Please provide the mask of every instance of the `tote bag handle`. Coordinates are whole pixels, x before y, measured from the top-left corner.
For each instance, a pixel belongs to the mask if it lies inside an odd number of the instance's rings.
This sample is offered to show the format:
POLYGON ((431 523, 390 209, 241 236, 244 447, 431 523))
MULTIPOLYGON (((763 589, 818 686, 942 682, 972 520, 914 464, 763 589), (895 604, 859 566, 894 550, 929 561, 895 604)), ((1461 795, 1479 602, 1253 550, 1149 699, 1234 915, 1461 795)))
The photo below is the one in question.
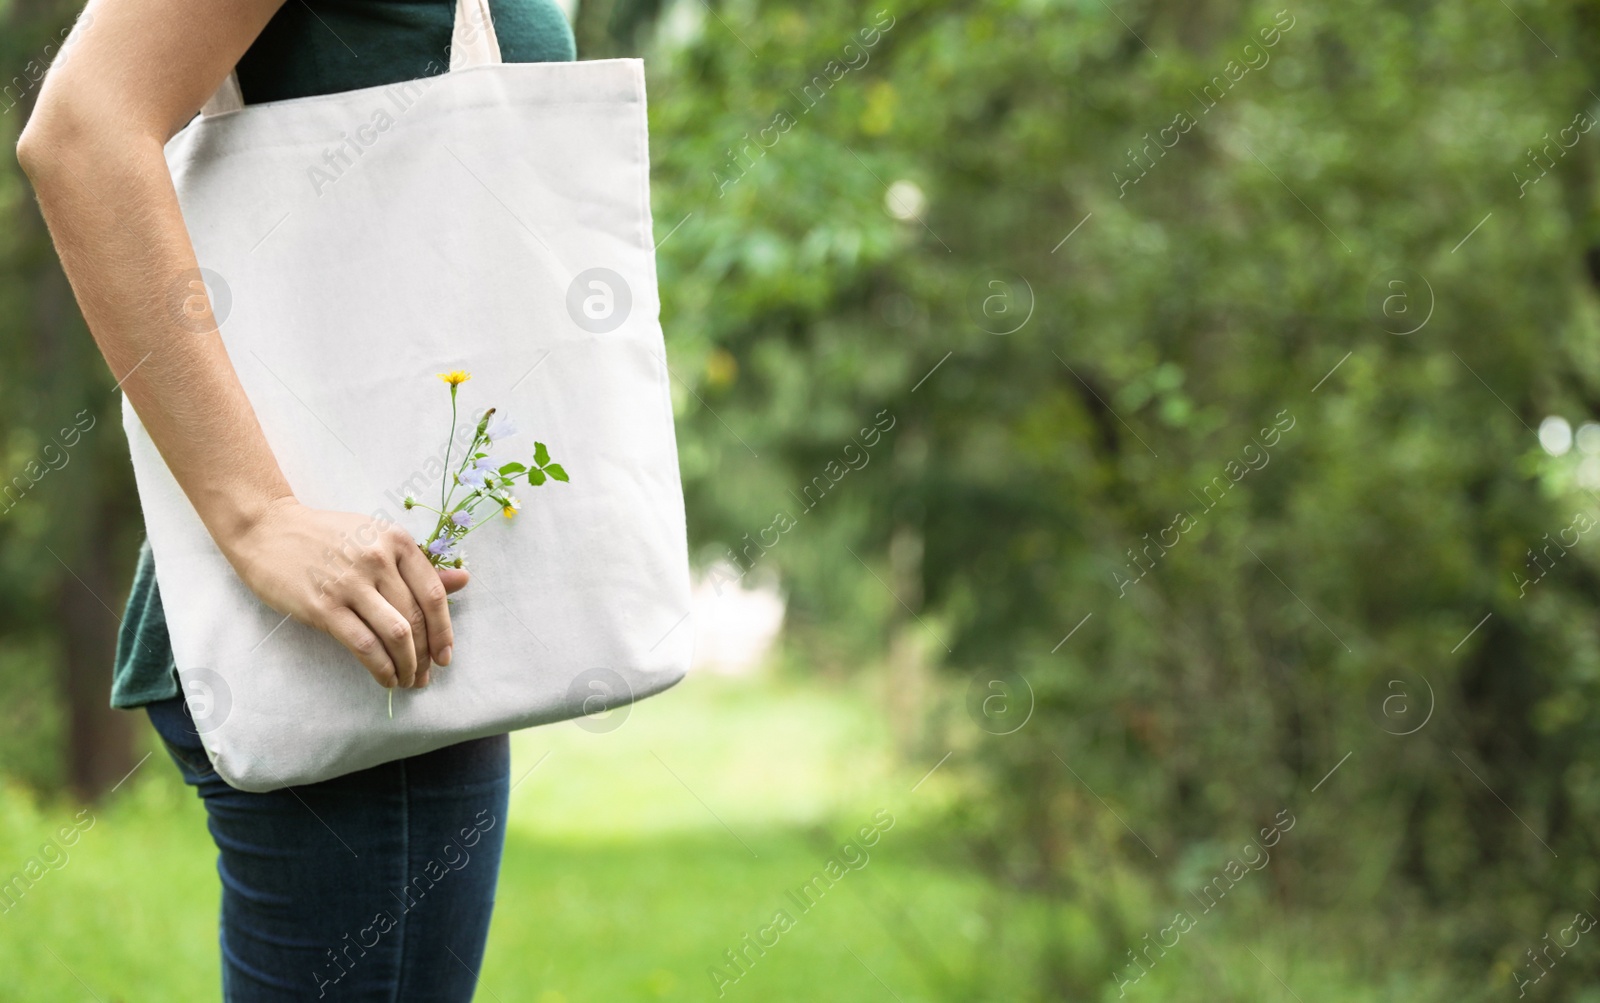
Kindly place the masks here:
MULTIPOLYGON (((450 72, 470 67, 501 64, 503 59, 490 14, 488 0, 457 0, 450 51, 450 72)), ((208 116, 241 109, 244 105, 236 72, 232 72, 201 109, 201 114, 208 116)))

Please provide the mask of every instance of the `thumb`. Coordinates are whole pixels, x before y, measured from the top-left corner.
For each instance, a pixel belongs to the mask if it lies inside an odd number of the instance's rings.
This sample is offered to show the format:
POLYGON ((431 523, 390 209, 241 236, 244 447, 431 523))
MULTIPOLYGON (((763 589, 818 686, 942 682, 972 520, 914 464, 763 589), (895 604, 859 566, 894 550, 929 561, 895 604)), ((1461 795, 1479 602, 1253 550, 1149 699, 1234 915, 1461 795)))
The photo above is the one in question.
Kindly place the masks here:
POLYGON ((458 592, 466 586, 470 579, 470 574, 463 569, 449 568, 437 568, 440 580, 448 594, 458 592))

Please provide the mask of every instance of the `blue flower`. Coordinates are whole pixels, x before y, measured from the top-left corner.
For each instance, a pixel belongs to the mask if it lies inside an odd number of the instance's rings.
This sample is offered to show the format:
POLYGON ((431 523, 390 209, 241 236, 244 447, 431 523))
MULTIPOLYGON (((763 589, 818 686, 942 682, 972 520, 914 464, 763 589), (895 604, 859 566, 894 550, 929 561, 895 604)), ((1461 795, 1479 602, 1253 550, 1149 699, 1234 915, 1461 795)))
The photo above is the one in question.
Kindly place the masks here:
POLYGON ((470 512, 464 510, 454 513, 451 517, 451 521, 457 526, 465 528, 470 526, 472 522, 472 517, 470 512))
POLYGON ((483 466, 475 465, 458 474, 458 480, 462 484, 475 489, 483 489, 486 485, 489 469, 483 466))
POLYGON ((428 552, 435 557, 448 560, 457 556, 456 542, 446 537, 442 537, 433 541, 428 547, 428 552))
POLYGON ((509 417, 501 415, 493 418, 486 430, 486 434, 491 442, 517 435, 519 431, 509 417))

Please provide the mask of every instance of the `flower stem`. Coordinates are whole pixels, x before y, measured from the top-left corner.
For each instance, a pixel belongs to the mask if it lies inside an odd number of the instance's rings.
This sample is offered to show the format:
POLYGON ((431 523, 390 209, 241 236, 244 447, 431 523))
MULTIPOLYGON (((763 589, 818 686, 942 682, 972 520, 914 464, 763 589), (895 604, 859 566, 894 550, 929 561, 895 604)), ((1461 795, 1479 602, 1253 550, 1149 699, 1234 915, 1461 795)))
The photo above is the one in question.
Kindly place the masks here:
MULTIPOLYGON (((450 468, 450 456, 454 438, 454 434, 457 422, 457 394, 458 386, 452 382, 450 390, 452 409, 452 419, 447 446, 444 468, 447 472, 450 468)), ((441 509, 448 508, 448 500, 445 492, 448 480, 441 484, 441 509)))

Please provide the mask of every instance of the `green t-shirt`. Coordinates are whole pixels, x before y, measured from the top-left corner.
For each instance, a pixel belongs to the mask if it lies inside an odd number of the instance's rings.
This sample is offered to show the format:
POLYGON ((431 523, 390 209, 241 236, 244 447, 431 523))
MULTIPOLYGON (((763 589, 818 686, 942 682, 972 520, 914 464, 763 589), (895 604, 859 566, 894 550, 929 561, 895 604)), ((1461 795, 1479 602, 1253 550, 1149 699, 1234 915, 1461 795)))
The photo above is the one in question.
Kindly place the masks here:
MULTIPOLYGON (((244 101, 250 104, 392 84, 445 71, 454 20, 454 0, 288 0, 240 60, 237 70, 244 101)), ((111 695, 112 707, 131 708, 177 695, 180 691, 148 540, 142 545, 119 636, 111 695)), ((574 36, 561 10, 550 0, 490 0, 490 11, 504 62, 570 61, 575 58, 574 36)))

